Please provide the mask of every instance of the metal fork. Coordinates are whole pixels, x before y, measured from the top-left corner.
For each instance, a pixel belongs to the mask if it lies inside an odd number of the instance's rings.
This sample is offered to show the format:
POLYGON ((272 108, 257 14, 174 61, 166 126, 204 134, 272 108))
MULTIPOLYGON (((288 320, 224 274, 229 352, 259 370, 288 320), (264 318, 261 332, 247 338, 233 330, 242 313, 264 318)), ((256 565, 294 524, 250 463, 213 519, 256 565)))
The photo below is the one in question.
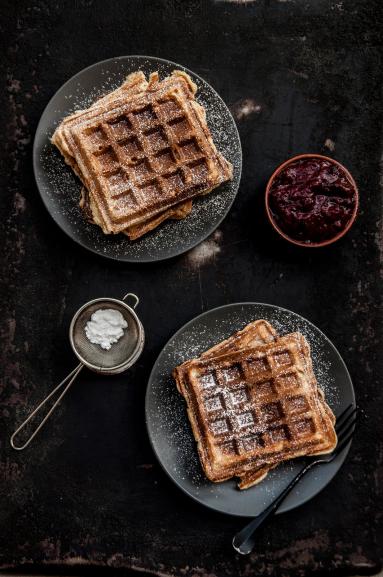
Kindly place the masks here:
POLYGON ((330 463, 340 454, 350 441, 354 433, 357 409, 351 404, 337 417, 335 429, 338 437, 338 444, 334 451, 330 454, 313 457, 296 476, 275 500, 260 514, 256 517, 238 533, 233 538, 232 545, 237 552, 244 555, 249 554, 253 549, 255 545, 255 534, 257 530, 266 520, 270 516, 275 513, 286 497, 307 472, 316 465, 330 463))

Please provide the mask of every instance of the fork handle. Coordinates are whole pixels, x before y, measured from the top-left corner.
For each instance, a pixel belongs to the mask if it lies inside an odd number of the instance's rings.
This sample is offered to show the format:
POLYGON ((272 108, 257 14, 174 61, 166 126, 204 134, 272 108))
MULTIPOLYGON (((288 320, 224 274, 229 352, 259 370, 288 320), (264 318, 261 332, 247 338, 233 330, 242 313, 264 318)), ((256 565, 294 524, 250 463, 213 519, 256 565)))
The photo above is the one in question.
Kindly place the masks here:
POLYGON ((270 516, 278 509, 280 505, 295 486, 311 467, 313 466, 314 462, 307 464, 292 480, 289 484, 267 508, 234 536, 232 543, 235 550, 239 553, 245 555, 249 554, 253 549, 255 545, 255 533, 257 530, 266 520, 270 516))

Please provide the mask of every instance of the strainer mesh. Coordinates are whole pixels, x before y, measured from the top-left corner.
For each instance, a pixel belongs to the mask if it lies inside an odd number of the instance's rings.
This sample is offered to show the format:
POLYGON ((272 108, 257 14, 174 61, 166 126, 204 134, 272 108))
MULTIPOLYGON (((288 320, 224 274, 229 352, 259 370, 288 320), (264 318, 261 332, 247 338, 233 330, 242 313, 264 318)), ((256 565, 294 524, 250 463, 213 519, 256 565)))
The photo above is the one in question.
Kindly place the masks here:
POLYGON ((129 310, 115 301, 111 301, 106 298, 90 304, 82 310, 73 324, 71 336, 72 345, 80 358, 94 370, 98 370, 102 371, 106 369, 112 371, 124 364, 131 358, 137 349, 139 338, 139 329, 136 318, 131 314, 129 310), (129 325, 124 331, 124 335, 119 339, 117 343, 113 343, 109 351, 102 349, 100 345, 92 343, 88 340, 85 331, 85 326, 90 319, 93 313, 100 309, 107 309, 105 308, 118 310, 129 325))

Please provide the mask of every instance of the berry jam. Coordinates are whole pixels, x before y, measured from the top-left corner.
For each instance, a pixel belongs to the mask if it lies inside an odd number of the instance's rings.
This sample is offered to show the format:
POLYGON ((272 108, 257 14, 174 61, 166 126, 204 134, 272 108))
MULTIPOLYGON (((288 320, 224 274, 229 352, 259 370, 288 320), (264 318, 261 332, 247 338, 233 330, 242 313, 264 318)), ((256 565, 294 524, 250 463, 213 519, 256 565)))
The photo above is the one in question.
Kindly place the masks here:
POLYGON ((327 160, 319 158, 304 158, 287 165, 277 176, 272 183, 269 194, 269 203, 274 220, 280 229, 292 239, 307 243, 319 243, 333 238, 346 228, 353 215, 357 201, 355 187, 341 167, 327 160))

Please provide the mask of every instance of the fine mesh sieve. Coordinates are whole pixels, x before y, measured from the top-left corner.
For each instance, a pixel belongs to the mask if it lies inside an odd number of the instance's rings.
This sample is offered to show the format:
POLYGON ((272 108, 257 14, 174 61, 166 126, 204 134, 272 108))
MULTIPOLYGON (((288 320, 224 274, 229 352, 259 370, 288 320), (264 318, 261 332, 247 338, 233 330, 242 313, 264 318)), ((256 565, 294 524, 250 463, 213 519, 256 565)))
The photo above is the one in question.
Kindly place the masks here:
POLYGON ((80 361, 79 365, 60 383, 49 394, 33 411, 11 436, 10 443, 14 449, 19 450, 26 448, 50 416, 72 384, 84 366, 95 372, 111 375, 120 373, 126 370, 134 364, 142 352, 144 344, 144 329, 134 310, 139 302, 138 297, 132 293, 128 293, 120 300, 109 298, 100 298, 90 301, 82 306, 75 314, 70 324, 69 333, 70 342, 74 352, 80 361), (91 343, 86 336, 85 327, 94 312, 101 309, 114 309, 121 313, 128 326, 124 330, 122 337, 107 350, 103 349, 100 345, 91 343), (43 408, 47 401, 60 391, 59 396, 37 427, 22 445, 16 445, 15 438, 39 411, 43 408), (125 301, 129 297, 135 300, 131 308, 125 301))
MULTIPOLYGON (((89 302, 79 309, 72 320, 69 331, 70 342, 76 355, 83 364, 93 371, 108 374, 116 374, 127 369, 135 362, 142 350, 144 337, 142 325, 134 311, 124 302, 119 300, 107 298, 100 298, 89 302), (129 325, 123 335, 109 350, 104 350, 98 345, 90 342, 86 336, 85 327, 91 316, 95 312, 100 309, 114 309, 120 312, 129 325)), ((129 293, 124 298, 128 296, 134 296, 129 293)), ((136 302, 135 307, 138 302, 138 298, 136 302)))

